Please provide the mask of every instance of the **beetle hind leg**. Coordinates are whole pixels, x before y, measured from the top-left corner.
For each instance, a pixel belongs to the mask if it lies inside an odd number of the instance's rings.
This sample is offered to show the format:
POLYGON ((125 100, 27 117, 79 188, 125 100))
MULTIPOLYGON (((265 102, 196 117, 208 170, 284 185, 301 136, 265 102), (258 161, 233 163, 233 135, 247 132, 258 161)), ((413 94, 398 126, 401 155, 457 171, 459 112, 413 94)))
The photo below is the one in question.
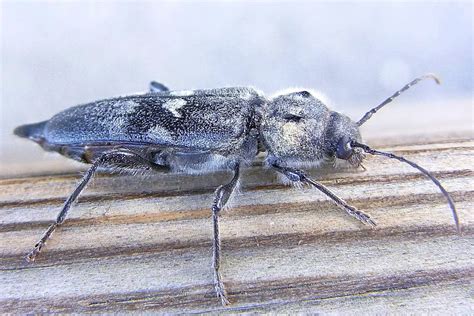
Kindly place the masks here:
POLYGON ((222 305, 228 305, 229 302, 220 271, 220 255, 221 249, 219 227, 219 214, 220 212, 227 202, 235 189, 237 185, 239 177, 239 165, 237 164, 233 167, 234 175, 230 182, 217 188, 214 201, 212 207, 213 231, 213 259, 212 264, 214 275, 214 286, 217 297, 220 298, 222 305))
POLYGON ((104 165, 117 164, 118 162, 125 164, 136 166, 140 165, 145 166, 151 169, 159 169, 164 167, 162 166, 158 166, 149 161, 138 153, 136 153, 130 150, 124 148, 122 149, 116 149, 102 154, 99 158, 95 160, 91 167, 87 171, 78 185, 64 203, 63 207, 57 216, 55 222, 51 224, 47 230, 35 245, 33 250, 27 255, 26 259, 30 262, 34 261, 48 240, 56 229, 58 227, 65 221, 67 214, 72 205, 77 199, 79 195, 84 189, 93 176, 97 171, 98 168, 104 165))

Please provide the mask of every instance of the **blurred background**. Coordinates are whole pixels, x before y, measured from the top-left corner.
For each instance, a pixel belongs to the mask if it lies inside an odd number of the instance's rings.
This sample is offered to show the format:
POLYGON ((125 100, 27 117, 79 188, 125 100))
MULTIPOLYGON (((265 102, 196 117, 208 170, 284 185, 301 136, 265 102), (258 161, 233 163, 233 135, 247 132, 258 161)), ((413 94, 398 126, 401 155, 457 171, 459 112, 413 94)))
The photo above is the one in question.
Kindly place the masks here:
POLYGON ((356 119, 416 76, 429 72, 437 73, 444 83, 439 87, 431 82, 423 82, 376 116, 364 127, 367 138, 396 134, 421 134, 430 129, 443 133, 461 129, 472 132, 473 50, 473 5, 471 1, 427 2, 363 2, 251 1, 182 1, 157 2, 146 1, 1 1, 1 81, 0 174, 22 173, 22 165, 32 169, 52 166, 67 159, 43 152, 37 144, 12 136, 14 126, 44 120, 70 106, 108 97, 146 91, 150 80, 158 80, 173 89, 205 88, 253 85, 268 94, 289 87, 305 87, 322 91, 330 100, 331 107, 356 119))

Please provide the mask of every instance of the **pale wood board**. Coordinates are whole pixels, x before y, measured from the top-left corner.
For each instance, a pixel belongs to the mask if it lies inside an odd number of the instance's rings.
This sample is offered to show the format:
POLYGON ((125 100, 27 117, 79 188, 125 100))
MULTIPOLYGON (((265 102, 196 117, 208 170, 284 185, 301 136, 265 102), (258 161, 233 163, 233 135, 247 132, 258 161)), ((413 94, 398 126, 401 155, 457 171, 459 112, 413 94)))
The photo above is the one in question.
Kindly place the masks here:
POLYGON ((474 142, 470 134, 437 137, 370 140, 380 148, 402 154, 432 171, 451 193, 458 207, 463 233, 458 237, 446 201, 433 184, 415 170, 398 162, 378 157, 368 157, 364 164, 367 170, 335 169, 327 167, 309 172, 347 201, 372 215, 378 224, 376 229, 369 228, 352 219, 317 192, 309 188, 295 189, 281 185, 278 177, 257 162, 244 172, 242 192, 234 198, 231 208, 222 214, 223 277, 233 305, 223 308, 214 296, 210 263, 212 226, 209 209, 215 188, 229 179, 230 175, 224 172, 198 176, 163 174, 144 177, 100 175, 86 190, 72 210, 65 225, 59 228, 35 264, 25 263, 24 257, 58 211, 64 199, 72 190, 80 177, 79 173, 71 170, 3 178, 0 182, 0 313, 55 312, 124 312, 196 313, 203 312, 362 313, 473 313, 474 248, 473 165, 474 142))

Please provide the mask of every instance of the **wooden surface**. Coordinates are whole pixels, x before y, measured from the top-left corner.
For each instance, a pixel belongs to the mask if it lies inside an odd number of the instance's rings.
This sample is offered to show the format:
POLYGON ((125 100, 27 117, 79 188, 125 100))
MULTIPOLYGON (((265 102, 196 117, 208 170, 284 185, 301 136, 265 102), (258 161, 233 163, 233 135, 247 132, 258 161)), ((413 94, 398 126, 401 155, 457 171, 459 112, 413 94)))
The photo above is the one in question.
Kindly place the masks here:
POLYGON ((232 305, 224 309, 213 295, 211 257, 211 239, 212 227, 210 209, 214 189, 230 177, 226 172, 203 176, 165 175, 142 177, 101 175, 89 186, 71 211, 68 221, 57 231, 35 264, 25 263, 24 257, 57 213, 65 198, 72 190, 81 175, 73 172, 2 178, 0 184, 0 313, 53 312, 115 312, 119 311, 188 312, 230 311, 241 312, 397 313, 473 313, 474 248, 473 165, 474 142, 471 134, 416 139, 377 139, 370 141, 380 149, 391 150, 415 161, 434 173, 451 193, 458 208, 463 234, 457 236, 447 203, 437 188, 414 169, 392 160, 370 156, 364 163, 367 170, 313 170, 311 174, 352 204, 372 215, 378 224, 376 229, 364 226, 348 216, 315 190, 305 188, 300 190, 282 186, 273 172, 261 169, 258 163, 244 172, 242 193, 234 199, 232 207, 222 214, 221 227, 223 251, 222 272, 232 305))

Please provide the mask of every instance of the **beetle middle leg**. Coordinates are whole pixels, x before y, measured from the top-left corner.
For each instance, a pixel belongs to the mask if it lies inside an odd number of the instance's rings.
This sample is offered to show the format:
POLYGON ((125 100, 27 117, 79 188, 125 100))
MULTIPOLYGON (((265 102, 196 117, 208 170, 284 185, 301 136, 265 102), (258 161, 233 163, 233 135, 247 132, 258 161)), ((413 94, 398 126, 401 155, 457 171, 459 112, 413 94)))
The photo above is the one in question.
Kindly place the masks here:
POLYGON ((233 166, 234 176, 230 182, 217 188, 214 201, 212 207, 213 229, 213 259, 212 263, 214 275, 214 285, 217 297, 220 298, 223 305, 229 304, 226 292, 219 269, 220 269, 220 252, 221 248, 220 244, 219 221, 219 214, 223 207, 224 207, 235 188, 239 179, 239 164, 237 163, 233 166))
POLYGON ((271 165, 275 170, 283 174, 290 180, 294 182, 298 182, 305 183, 309 184, 317 189, 333 200, 338 206, 351 216, 357 219, 365 224, 367 224, 373 227, 377 225, 370 217, 370 216, 350 205, 340 198, 321 183, 315 181, 307 176, 303 171, 296 169, 288 167, 283 167, 275 163, 271 165))
POLYGON ((116 149, 103 153, 99 158, 95 160, 91 167, 87 171, 79 184, 65 202, 54 223, 50 225, 39 241, 35 244, 34 248, 27 256, 27 261, 34 261, 39 253, 58 226, 60 226, 65 220, 68 212, 70 208, 96 172, 98 168, 104 165, 126 166, 145 166, 151 169, 162 169, 163 167, 154 164, 139 154, 125 148, 116 149))

